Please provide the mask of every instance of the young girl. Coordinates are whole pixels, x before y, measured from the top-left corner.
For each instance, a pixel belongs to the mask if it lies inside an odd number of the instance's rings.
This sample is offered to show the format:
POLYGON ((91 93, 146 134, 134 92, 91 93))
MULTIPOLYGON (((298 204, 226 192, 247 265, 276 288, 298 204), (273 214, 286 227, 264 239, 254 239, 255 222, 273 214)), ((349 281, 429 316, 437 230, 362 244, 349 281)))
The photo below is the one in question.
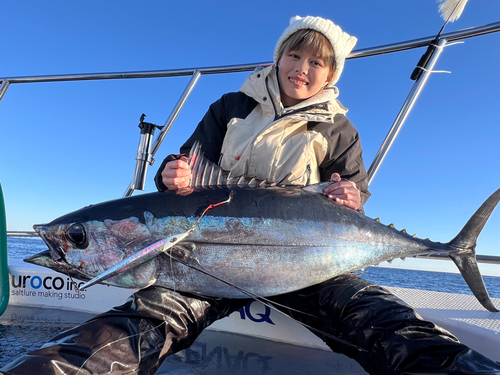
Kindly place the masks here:
MULTIPOLYGON (((356 41, 332 22, 318 17, 295 17, 278 42, 274 56, 275 64, 252 73, 238 92, 225 95, 211 107, 190 138, 183 146, 179 155, 171 155, 165 160, 155 179, 159 190, 179 190, 187 187, 191 178, 191 171, 186 163, 186 154, 195 140, 201 141, 206 157, 237 175, 242 174, 272 181, 301 185, 330 180, 334 181, 324 192, 326 196, 354 210, 360 209, 368 197, 366 175, 358 133, 345 116, 346 110, 337 99, 338 91, 334 85, 339 79, 346 58, 356 41)), ((461 344, 448 332, 420 318, 414 310, 382 288, 351 275, 344 275, 302 290, 270 298, 281 310, 306 324, 335 351, 353 357, 371 374, 500 374, 500 365, 461 344)), ((203 329, 246 304, 247 300, 212 299, 153 286, 135 293, 126 303, 54 338, 41 349, 23 356, 2 369, 4 374, 121 373, 153 374, 167 356, 190 346, 203 329)))
MULTIPOLYGON (((359 209, 368 197, 366 174, 358 132, 344 115, 347 111, 336 98, 339 93, 334 84, 338 81, 344 66, 345 59, 351 51, 357 40, 344 32, 332 22, 318 17, 294 17, 278 42, 274 54, 275 65, 256 71, 248 77, 239 92, 227 94, 213 104, 190 138, 181 149, 181 153, 186 154, 196 140, 201 141, 204 153, 211 161, 219 163, 223 169, 230 170, 233 175, 245 175, 287 184, 305 185, 330 180, 337 181, 325 190, 325 194, 330 198, 353 209, 359 209)), ((156 180, 159 191, 180 189, 189 185, 191 175, 186 156, 176 155, 166 159, 156 180)))

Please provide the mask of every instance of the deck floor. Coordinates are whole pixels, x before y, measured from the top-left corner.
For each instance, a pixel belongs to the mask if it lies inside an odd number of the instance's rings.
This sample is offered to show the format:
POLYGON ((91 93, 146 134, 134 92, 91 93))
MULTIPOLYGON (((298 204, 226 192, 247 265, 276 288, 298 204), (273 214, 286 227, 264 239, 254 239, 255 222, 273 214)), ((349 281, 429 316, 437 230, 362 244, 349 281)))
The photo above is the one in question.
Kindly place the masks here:
POLYGON ((263 374, 283 375, 298 374, 335 374, 362 375, 367 374, 356 362, 346 357, 327 350, 304 347, 271 341, 243 335, 207 330, 199 337, 191 347, 175 355, 168 357, 156 374, 216 375, 263 374))
MULTIPOLYGON (((223 332, 209 329, 204 331, 191 347, 167 358, 156 373, 158 375, 170 374, 183 375, 233 375, 248 374, 257 375, 262 374, 271 375, 325 373, 332 374, 363 375, 367 374, 356 362, 346 357, 327 350, 293 345, 239 334, 223 332)), ((0 319, 0 368, 22 354, 37 349, 56 334, 90 318, 92 314, 81 312, 70 312, 58 309, 31 307, 9 306, 0 319)))
POLYGON ((90 318, 93 314, 82 312, 70 312, 66 310, 36 307, 18 306, 9 306, 0 318, 0 368, 14 359, 23 354, 40 348, 44 343, 57 334, 74 326, 90 318))
MULTIPOLYGON (((156 374, 224 375, 255 374, 309 374, 314 372, 336 374, 367 374, 358 364, 346 357, 321 348, 314 348, 273 341, 275 336, 259 335, 270 339, 261 338, 241 334, 215 330, 224 328, 215 324, 213 329, 206 330, 191 347, 166 359, 156 374)), ((415 307, 424 317, 452 331, 463 342, 493 359, 500 361, 497 348, 500 342, 500 313, 491 313, 481 307, 473 296, 399 288, 389 288, 392 292, 415 307)), ((90 318, 95 314, 56 308, 15 305, 9 306, 0 319, 0 368, 18 356, 38 348, 58 333, 90 318)), ((238 315, 235 320, 240 329, 244 322, 238 315)), ((495 305, 500 306, 500 298, 493 298, 495 305)), ((257 326, 252 325, 252 333, 256 333, 257 326)), ((306 338, 299 330, 294 334, 306 338)), ((305 335, 310 333, 303 329, 305 335)), ((291 326, 284 325, 288 330, 291 326)))

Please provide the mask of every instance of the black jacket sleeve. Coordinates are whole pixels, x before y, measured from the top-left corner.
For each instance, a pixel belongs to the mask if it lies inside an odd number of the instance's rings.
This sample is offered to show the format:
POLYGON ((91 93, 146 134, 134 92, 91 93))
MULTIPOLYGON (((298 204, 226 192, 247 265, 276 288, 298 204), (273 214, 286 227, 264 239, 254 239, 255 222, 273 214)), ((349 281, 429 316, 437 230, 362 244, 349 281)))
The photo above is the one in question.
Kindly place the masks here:
POLYGON ((328 181, 333 173, 338 173, 341 177, 354 182, 357 186, 361 193, 361 208, 369 197, 367 174, 362 156, 361 142, 357 131, 350 121, 344 115, 336 114, 334 124, 322 123, 313 123, 309 125, 309 130, 313 130, 321 133, 325 138, 329 140, 329 145, 326 156, 319 166, 321 181, 328 181))

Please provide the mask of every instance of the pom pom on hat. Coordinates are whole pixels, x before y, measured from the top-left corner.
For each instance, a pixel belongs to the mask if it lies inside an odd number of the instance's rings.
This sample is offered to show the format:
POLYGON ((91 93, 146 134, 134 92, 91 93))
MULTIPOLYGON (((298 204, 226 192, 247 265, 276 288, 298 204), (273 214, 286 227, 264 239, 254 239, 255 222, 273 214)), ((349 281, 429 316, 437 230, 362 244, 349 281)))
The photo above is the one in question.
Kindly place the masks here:
POLYGON ((289 27, 284 31, 277 43, 274 54, 274 62, 277 63, 279 57, 278 52, 282 44, 295 32, 302 29, 311 29, 319 32, 325 36, 330 42, 334 50, 336 63, 336 70, 329 84, 330 87, 338 81, 343 70, 346 57, 349 55, 357 41, 357 38, 349 35, 343 31, 340 27, 336 25, 330 20, 319 17, 308 16, 304 18, 296 16, 291 18, 289 27))

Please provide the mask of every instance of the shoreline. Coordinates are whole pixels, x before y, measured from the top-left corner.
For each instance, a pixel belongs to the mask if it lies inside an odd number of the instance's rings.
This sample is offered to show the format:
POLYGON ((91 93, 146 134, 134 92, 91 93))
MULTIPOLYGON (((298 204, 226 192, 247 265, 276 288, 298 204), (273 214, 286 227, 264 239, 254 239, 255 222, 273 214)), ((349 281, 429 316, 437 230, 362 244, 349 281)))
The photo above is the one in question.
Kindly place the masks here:
POLYGON ((39 235, 34 231, 7 231, 7 237, 13 236, 18 237, 39 237, 39 235))

